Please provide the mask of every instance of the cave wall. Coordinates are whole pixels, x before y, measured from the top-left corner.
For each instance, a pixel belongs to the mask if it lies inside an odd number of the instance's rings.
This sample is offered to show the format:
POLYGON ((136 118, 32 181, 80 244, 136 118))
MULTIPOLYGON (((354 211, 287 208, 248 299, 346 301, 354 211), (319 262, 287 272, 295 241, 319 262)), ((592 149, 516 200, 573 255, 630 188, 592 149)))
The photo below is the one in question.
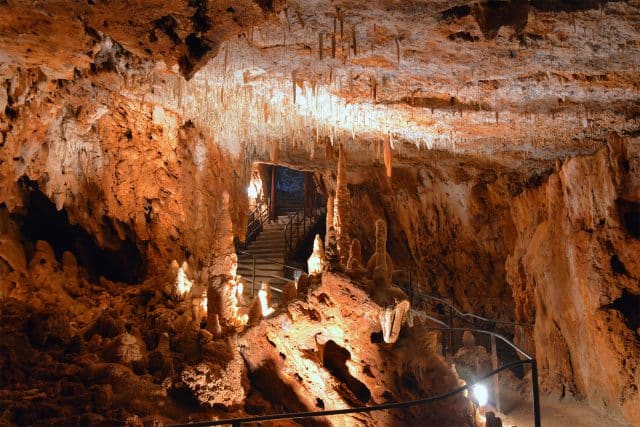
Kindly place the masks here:
POLYGON ((507 277, 512 288, 516 305, 516 318, 521 321, 535 321, 535 352, 541 369, 543 388, 558 395, 575 394, 586 398, 593 407, 622 413, 633 424, 640 422, 640 397, 637 390, 640 385, 640 325, 638 321, 640 286, 640 240, 632 232, 632 225, 619 209, 621 201, 637 206, 640 201, 639 147, 637 139, 624 142, 613 136, 608 145, 592 155, 570 159, 540 187, 525 191, 513 200, 512 211, 516 233, 515 246, 506 263, 507 277))
MULTIPOLYGON (((348 179, 351 196, 352 236, 361 239, 365 260, 373 254, 375 241, 373 226, 376 219, 383 218, 389 225, 388 250, 394 260, 396 269, 414 269, 414 283, 424 292, 453 297, 457 304, 469 311, 510 319, 514 318, 511 289, 507 282, 504 264, 514 243, 515 232, 510 213, 510 200, 523 188, 532 185, 539 175, 548 173, 546 165, 538 166, 530 174, 517 172, 498 163, 467 156, 456 156, 443 153, 430 154, 422 164, 397 162, 393 169, 392 179, 387 178, 383 164, 377 167, 349 167, 349 161, 356 158, 347 151, 348 179)), ((331 172, 324 172, 319 179, 328 192, 335 191, 335 178, 331 172)))
POLYGON ((213 274, 227 273, 229 269, 228 255, 233 251, 232 234, 244 235, 247 202, 245 188, 250 176, 247 164, 221 148, 185 117, 159 104, 145 101, 142 92, 148 88, 145 64, 128 55, 120 46, 110 42, 104 44, 98 56, 111 66, 98 70, 77 71, 74 81, 51 79, 37 68, 12 68, 0 91, 6 94, 8 105, 0 115, 0 129, 2 136, 0 155, 0 204, 13 213, 26 214, 28 196, 19 184, 21 179, 30 181, 76 224, 93 236, 100 247, 113 249, 126 239, 133 241, 144 258, 149 274, 163 272, 172 259, 183 260, 193 255, 195 260, 213 268, 213 274))
MULTIPOLYGON (((558 397, 576 395, 602 411, 624 416, 632 423, 638 423, 640 340, 640 242, 637 231, 640 214, 640 164, 638 140, 620 138, 613 135, 605 146, 592 154, 570 158, 555 163, 541 162, 534 168, 523 163, 516 168, 503 166, 498 159, 493 162, 463 156, 447 158, 443 156, 421 165, 395 164, 391 180, 386 177, 383 164, 376 168, 350 168, 349 173, 353 232, 362 242, 365 259, 372 254, 374 242, 373 222, 380 217, 389 223, 388 249, 398 269, 418 265, 414 281, 426 292, 447 296, 453 287, 455 303, 464 309, 490 317, 536 324, 533 334, 522 329, 510 331, 517 343, 535 354, 540 364, 542 390, 558 397)), ((320 176, 327 191, 335 191, 334 173, 326 172, 320 176)))

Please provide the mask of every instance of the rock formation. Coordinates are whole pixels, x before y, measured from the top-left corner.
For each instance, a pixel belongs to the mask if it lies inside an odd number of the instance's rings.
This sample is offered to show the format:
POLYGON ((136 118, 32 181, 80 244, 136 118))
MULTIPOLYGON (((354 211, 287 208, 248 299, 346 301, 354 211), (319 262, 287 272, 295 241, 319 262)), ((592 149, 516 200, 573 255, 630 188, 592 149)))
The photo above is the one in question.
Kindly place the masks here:
POLYGON ((307 262, 308 271, 309 275, 314 275, 321 274, 325 267, 325 254, 323 248, 322 241, 319 235, 316 235, 314 240, 313 249, 312 253, 307 262))
POLYGON ((336 183, 335 210, 335 215, 333 219, 336 236, 338 253, 340 258, 340 262, 343 266, 347 265, 349 257, 349 247, 351 242, 350 233, 350 218, 351 214, 350 195, 347 183, 346 156, 344 147, 341 143, 339 146, 339 153, 336 183))
POLYGON ((380 282, 385 286, 390 285, 392 278, 393 268, 393 262, 386 249, 387 235, 387 226, 383 219, 378 219, 375 223, 375 251, 367 263, 367 269, 370 275, 375 281, 377 276, 380 282))

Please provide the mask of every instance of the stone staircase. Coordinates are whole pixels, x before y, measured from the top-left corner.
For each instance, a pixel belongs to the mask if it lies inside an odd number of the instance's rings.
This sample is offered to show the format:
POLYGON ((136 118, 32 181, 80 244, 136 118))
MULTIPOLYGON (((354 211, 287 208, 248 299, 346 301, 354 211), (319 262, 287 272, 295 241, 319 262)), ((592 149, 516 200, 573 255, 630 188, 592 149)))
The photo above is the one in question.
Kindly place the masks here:
MULTIPOLYGON (((254 291, 257 292, 263 282, 269 283, 272 288, 281 290, 286 283, 292 279, 295 267, 285 267, 286 244, 284 234, 285 227, 289 220, 289 215, 278 216, 276 221, 264 224, 263 230, 251 244, 243 251, 238 251, 238 265, 237 274, 242 276, 246 283, 245 294, 251 296, 251 285, 253 281, 253 263, 255 257, 255 280, 254 291)), ((313 227, 312 221, 309 221, 303 233, 300 229, 302 239, 313 227)), ((279 298, 277 290, 271 294, 276 302, 279 298)))
POLYGON ((241 275, 246 281, 248 285, 246 291, 251 292, 251 283, 253 279, 253 257, 256 257, 255 266, 255 290, 257 291, 262 283, 266 282, 275 287, 280 289, 288 281, 284 277, 283 265, 286 263, 284 257, 285 251, 284 228, 288 220, 287 215, 277 217, 276 221, 264 224, 263 230, 253 242, 245 250, 248 254, 238 253, 238 267, 237 274, 241 275))
MULTIPOLYGON (((251 287, 254 277, 254 258, 255 260, 255 275, 254 292, 257 293, 262 283, 266 282, 273 288, 281 290, 293 274, 293 268, 285 266, 286 242, 284 234, 285 228, 292 215, 298 214, 303 216, 304 201, 297 197, 279 193, 276 208, 277 217, 275 221, 265 222, 261 231, 245 250, 238 252, 238 265, 237 274, 242 276, 246 283, 245 293, 251 296, 251 287)), ((312 221, 307 221, 305 229, 300 229, 300 239, 304 238, 313 226, 312 221)), ((280 298, 276 290, 272 295, 275 301, 280 298)))

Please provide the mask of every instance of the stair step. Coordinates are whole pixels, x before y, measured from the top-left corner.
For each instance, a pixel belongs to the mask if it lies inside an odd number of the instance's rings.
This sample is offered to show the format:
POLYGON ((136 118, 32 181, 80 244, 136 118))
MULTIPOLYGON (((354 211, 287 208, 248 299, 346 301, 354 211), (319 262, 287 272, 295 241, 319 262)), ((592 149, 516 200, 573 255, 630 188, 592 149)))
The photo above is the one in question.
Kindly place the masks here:
MULTIPOLYGON (((260 274, 263 273, 268 272, 268 274, 275 274, 272 272, 278 272, 282 273, 283 269, 282 267, 275 266, 274 268, 270 268, 267 266, 256 266, 256 274, 260 274)), ((246 266, 243 268, 238 267, 237 273, 247 277, 248 274, 253 275, 253 266, 246 266)))
POLYGON ((265 249, 270 250, 273 252, 277 252, 282 249, 287 245, 285 243, 283 239, 282 241, 278 241, 273 243, 267 242, 266 243, 260 242, 255 243, 257 244, 250 245, 247 251, 247 252, 251 253, 252 252, 256 249, 265 249))
MULTIPOLYGON (((265 262, 260 262, 256 261, 256 270, 282 270, 283 266, 278 263, 270 262, 269 263, 265 262)), ((238 265, 238 270, 253 270, 253 263, 247 263, 238 265)), ((279 261, 278 259, 273 261, 279 261)))

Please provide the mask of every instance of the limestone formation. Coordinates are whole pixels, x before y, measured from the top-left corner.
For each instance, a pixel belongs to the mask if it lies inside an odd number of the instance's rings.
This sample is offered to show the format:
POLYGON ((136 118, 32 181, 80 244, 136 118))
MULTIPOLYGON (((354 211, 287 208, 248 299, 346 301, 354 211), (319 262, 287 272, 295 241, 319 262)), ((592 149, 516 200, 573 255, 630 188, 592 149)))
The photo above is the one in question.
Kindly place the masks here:
POLYGON ((297 298, 298 292, 296 285, 296 282, 292 281, 288 281, 282 289, 282 293, 280 295, 280 299, 279 304, 282 306, 286 306, 292 301, 297 298))
POLYGON ((470 331, 464 331, 462 338, 463 346, 455 353, 454 358, 455 365, 458 375, 468 383, 476 382, 476 380, 492 370, 491 357, 483 346, 476 345, 474 334, 470 331))
POLYGON ((400 335, 401 329, 406 319, 406 316, 410 308, 409 301, 404 300, 393 306, 388 306, 383 308, 380 313, 379 318, 381 324, 384 342, 389 343, 395 343, 400 335))
POLYGON ((261 288, 258 292, 258 299, 260 303, 260 311, 262 316, 265 317, 270 315, 275 311, 271 305, 271 289, 269 284, 263 281, 261 288))
POLYGON ((319 234, 317 234, 314 240, 313 249, 312 253, 307 262, 308 270, 308 275, 315 275, 322 274, 325 267, 325 254, 323 248, 322 241, 319 234))
POLYGON ((383 151, 384 161, 386 176, 391 179, 392 173, 392 149, 390 143, 389 137, 384 138, 384 146, 383 151))
POLYGON ((393 268, 393 262, 386 249, 387 233, 387 226, 383 219, 378 219, 375 223, 375 251, 367 263, 367 269, 370 276, 376 280, 376 276, 375 269, 378 268, 379 282, 384 283, 384 286, 390 286, 392 278, 393 268))
POLYGON ((347 271, 352 277, 357 278, 362 278, 367 272, 363 264, 362 258, 361 247, 361 242, 356 238, 352 240, 349 251, 349 258, 347 264, 347 271))
POLYGON ((337 170, 335 206, 335 215, 333 219, 338 251, 340 262, 343 266, 347 266, 349 255, 349 246, 351 242, 350 233, 351 210, 350 199, 350 193, 347 184, 346 157, 344 146, 340 143, 339 148, 339 154, 337 170))
POLYGON ((329 265, 334 266, 338 265, 340 259, 335 225, 336 219, 335 213, 336 207, 333 196, 328 196, 327 199, 326 232, 324 245, 325 251, 325 258, 329 265))
POLYGON ((223 298, 219 289, 212 285, 209 285, 207 292, 207 330, 212 333, 214 337, 220 337, 223 331, 222 326, 223 322, 222 318, 223 308, 223 298))

